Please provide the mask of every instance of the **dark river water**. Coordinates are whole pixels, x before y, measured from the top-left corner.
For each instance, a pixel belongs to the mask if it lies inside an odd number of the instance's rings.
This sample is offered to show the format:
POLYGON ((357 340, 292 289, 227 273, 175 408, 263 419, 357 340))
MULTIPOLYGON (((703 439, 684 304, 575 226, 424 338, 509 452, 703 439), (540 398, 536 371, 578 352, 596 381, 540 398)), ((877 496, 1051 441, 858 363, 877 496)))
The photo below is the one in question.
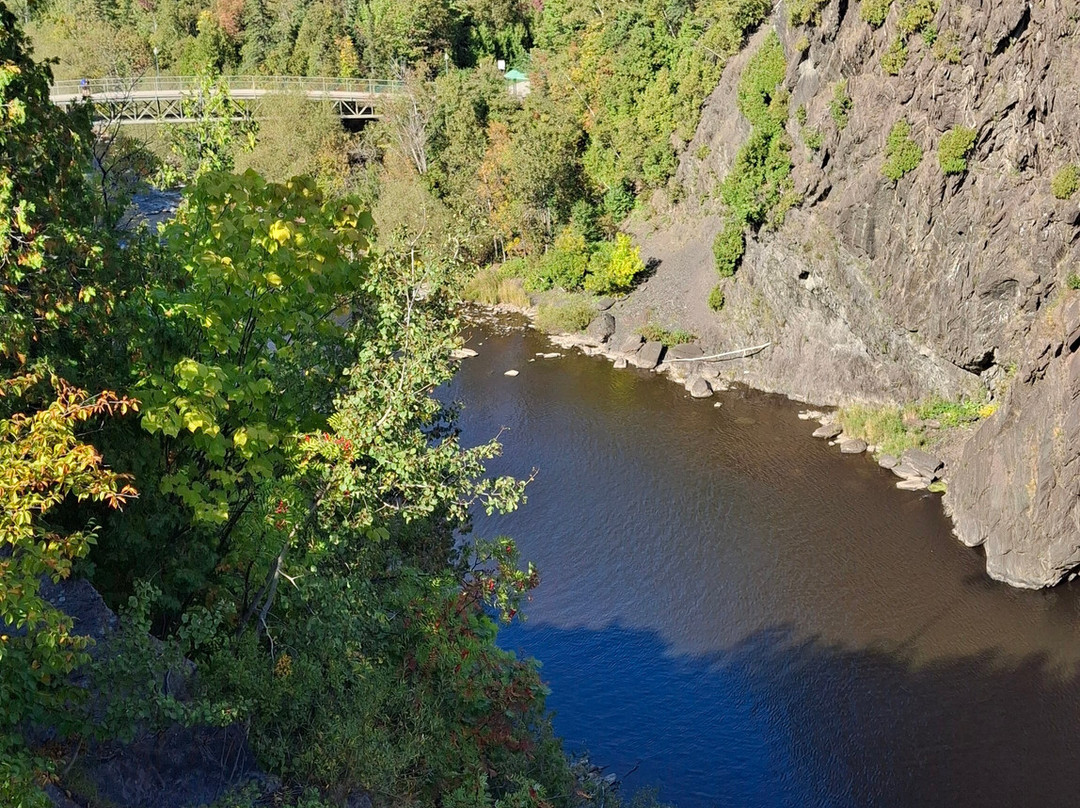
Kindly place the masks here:
POLYGON ((743 389, 698 402, 667 380, 572 353, 554 361, 535 358, 537 352, 556 350, 535 332, 476 332, 469 343, 481 355, 465 361, 446 395, 464 403, 461 425, 468 446, 503 433, 504 455, 489 465, 494 474, 536 475, 526 506, 509 516, 477 518, 477 535, 511 534, 543 578, 527 610, 527 621, 502 630, 499 643, 541 661, 558 732, 571 750, 584 748, 632 791, 650 785, 678 808, 713 806, 1080 806, 1080 587, 1020 592, 985 578, 981 555, 952 539, 938 496, 898 491, 893 477, 864 457, 845 457, 809 435, 813 425, 797 419, 797 404, 743 389))

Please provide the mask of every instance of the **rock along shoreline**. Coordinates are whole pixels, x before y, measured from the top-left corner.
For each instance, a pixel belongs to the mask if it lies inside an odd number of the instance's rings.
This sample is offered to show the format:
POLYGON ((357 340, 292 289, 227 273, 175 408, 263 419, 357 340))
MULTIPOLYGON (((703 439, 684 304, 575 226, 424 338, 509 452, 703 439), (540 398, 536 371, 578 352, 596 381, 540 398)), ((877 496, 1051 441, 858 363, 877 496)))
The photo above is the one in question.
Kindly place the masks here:
MULTIPOLYGON (((667 346, 660 342, 647 340, 638 333, 621 329, 613 314, 608 311, 613 302, 606 305, 602 302, 598 314, 582 333, 548 333, 537 327, 535 320, 537 309, 503 305, 489 306, 471 303, 466 311, 466 320, 491 322, 500 315, 511 314, 525 316, 529 327, 541 332, 555 346, 565 351, 576 349, 587 356, 608 359, 617 370, 632 367, 658 374, 683 387, 692 399, 707 399, 736 385, 752 387, 738 380, 740 362, 751 361, 757 354, 770 348, 771 344, 733 350, 726 353, 707 355, 703 347, 696 342, 667 346)), ((892 472, 898 479, 897 488, 904 491, 941 493, 944 489, 946 467, 942 458, 921 449, 907 449, 900 457, 884 454, 874 458, 879 466, 892 472)), ((873 458, 880 448, 861 439, 844 434, 835 410, 808 409, 798 412, 799 419, 819 423, 811 435, 839 448, 840 453, 849 455, 870 454, 873 458)), ((460 348, 453 353, 455 360, 478 356, 474 349, 460 348)), ((558 359, 565 354, 557 352, 540 352, 530 361, 558 359)), ((788 394, 787 399, 806 405, 805 400, 788 394)), ((516 376, 518 371, 511 369, 503 375, 516 376)), ((720 409, 723 402, 715 402, 714 407, 720 409)))

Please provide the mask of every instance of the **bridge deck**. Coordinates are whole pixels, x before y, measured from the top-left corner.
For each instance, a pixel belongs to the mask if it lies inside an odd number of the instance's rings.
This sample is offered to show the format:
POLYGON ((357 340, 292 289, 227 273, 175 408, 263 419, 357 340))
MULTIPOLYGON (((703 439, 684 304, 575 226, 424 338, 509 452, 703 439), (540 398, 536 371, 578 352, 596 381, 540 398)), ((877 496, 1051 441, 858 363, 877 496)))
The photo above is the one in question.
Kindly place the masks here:
MULTIPOLYGON (((140 123, 189 122, 193 120, 189 102, 197 96, 203 82, 198 77, 161 76, 131 80, 115 78, 61 81, 54 84, 50 96, 54 103, 65 108, 77 102, 93 104, 95 119, 116 121, 122 124, 140 123)), ((225 78, 229 96, 239 106, 234 117, 269 117, 273 112, 259 103, 265 96, 286 93, 301 93, 311 100, 329 102, 341 119, 373 119, 379 117, 378 105, 404 90, 402 82, 364 79, 333 78, 234 76, 225 78)))

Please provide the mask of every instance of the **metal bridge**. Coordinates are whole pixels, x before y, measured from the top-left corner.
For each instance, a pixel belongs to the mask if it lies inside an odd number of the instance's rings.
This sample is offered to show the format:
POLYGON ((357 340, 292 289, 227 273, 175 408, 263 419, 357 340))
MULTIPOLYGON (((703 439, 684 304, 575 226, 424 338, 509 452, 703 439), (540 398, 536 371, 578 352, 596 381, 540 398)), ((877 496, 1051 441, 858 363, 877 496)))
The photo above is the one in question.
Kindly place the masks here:
MULTIPOLYGON (((199 120, 199 101, 204 83, 201 77, 163 76, 138 78, 110 78, 56 81, 49 92, 52 102, 65 109, 76 103, 92 104, 94 121, 124 124, 187 123, 199 120)), ((283 94, 303 94, 310 100, 330 103, 338 116, 344 120, 373 120, 380 116, 380 107, 389 98, 405 91, 401 81, 339 78, 263 76, 227 76, 223 78, 231 102, 231 116, 235 119, 273 117, 272 104, 261 103, 265 97, 283 94)))

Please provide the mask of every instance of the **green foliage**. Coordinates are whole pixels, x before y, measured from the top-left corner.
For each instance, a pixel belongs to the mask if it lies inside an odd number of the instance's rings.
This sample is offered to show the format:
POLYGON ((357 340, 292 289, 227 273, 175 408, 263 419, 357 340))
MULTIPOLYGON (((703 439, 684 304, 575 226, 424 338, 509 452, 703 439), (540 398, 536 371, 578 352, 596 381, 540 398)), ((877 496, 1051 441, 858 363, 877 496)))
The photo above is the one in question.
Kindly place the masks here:
POLYGON ((274 110, 273 116, 259 121, 253 134, 254 146, 249 149, 240 149, 234 160, 237 173, 251 169, 272 182, 284 182, 294 176, 305 175, 314 177, 320 188, 340 195, 351 190, 349 178, 350 170, 346 156, 349 140, 330 104, 311 102, 303 94, 282 94, 262 98, 261 103, 274 110))
POLYGON ((182 102, 184 115, 194 122, 175 125, 169 128, 167 136, 169 153, 162 166, 157 181, 162 187, 173 187, 179 184, 191 183, 212 172, 229 171, 234 167, 235 154, 245 141, 250 143, 251 125, 234 120, 240 110, 230 96, 226 80, 211 73, 204 73, 197 92, 182 102))
POLYGON ((824 136, 821 130, 817 128, 804 128, 800 131, 805 146, 813 151, 821 150, 824 140, 824 136))
POLYGON ((776 129, 787 119, 787 95, 780 88, 786 73, 786 62, 782 45, 775 32, 771 32, 751 58, 740 77, 737 89, 737 102, 740 112, 756 127, 776 129))
POLYGON ((893 0, 860 0, 859 9, 859 13, 861 18, 872 26, 877 28, 884 24, 892 5, 893 0))
POLYGON ((725 223, 723 227, 714 238, 713 245, 713 252, 716 270, 720 277, 730 277, 734 274, 745 251, 745 236, 743 223, 737 217, 730 217, 725 223))
POLYGON ((908 53, 906 42, 902 36, 898 35, 890 44, 889 48, 882 56, 880 61, 882 68, 887 75, 898 75, 907 63, 908 53))
POLYGON ((967 159, 974 147, 977 135, 976 129, 960 126, 949 130, 940 138, 938 148, 938 161, 943 172, 947 175, 962 174, 967 170, 967 159))
POLYGON ((816 25, 820 20, 821 9, 827 4, 828 0, 789 0, 787 6, 789 23, 794 26, 803 25, 812 22, 816 25))
POLYGON ((129 591, 134 578, 152 579, 163 589, 163 605, 173 610, 212 579, 214 569, 240 544, 260 540, 265 532, 257 514, 291 463, 296 431, 322 426, 348 363, 352 328, 343 313, 362 309, 368 297, 366 252, 371 219, 348 203, 325 200, 309 179, 273 185, 250 173, 242 176, 208 175, 189 190, 179 215, 162 231, 176 278, 154 292, 136 369, 144 433, 129 461, 153 487, 100 545, 109 573, 98 578, 108 593, 129 591))
POLYGON ((717 271, 723 278, 734 274, 745 249, 745 230, 754 232, 763 226, 778 226, 788 208, 795 203, 790 177, 792 166, 790 155, 791 143, 785 131, 789 108, 789 93, 781 86, 786 72, 786 63, 779 39, 773 31, 751 58, 740 79, 737 92, 739 109, 753 125, 751 135, 738 152, 731 170, 720 186, 720 195, 727 208, 727 216, 722 229, 714 239, 713 248, 717 271))
POLYGON ((848 84, 845 78, 834 85, 832 98, 829 107, 830 114, 839 131, 844 131, 849 121, 850 113, 853 108, 853 101, 847 91, 848 84))
POLYGON ((911 125, 905 120, 901 120, 894 125, 887 138, 885 151, 886 159, 882 167, 882 173, 889 179, 895 182, 911 171, 915 170, 921 162, 923 155, 922 149, 911 137, 911 125))
POLYGON ((626 234, 618 233, 613 242, 607 242, 598 246, 591 256, 584 286, 586 291, 595 294, 625 293, 631 289, 635 281, 645 270, 645 265, 641 258, 639 249, 626 234))
POLYGON ((1080 274, 1076 273, 1071 273, 1066 280, 1067 287, 1072 290, 1080 290, 1080 274))
POLYGON ((88 360, 78 372, 70 366, 57 368, 70 378, 84 382, 109 329, 109 314, 123 292, 114 290, 112 279, 127 280, 116 258, 122 252, 116 239, 103 232, 111 222, 85 179, 90 173, 90 128, 84 112, 76 110, 70 117, 49 102, 50 67, 30 60, 27 45, 10 13, 0 5, 0 155, 0 278, 0 360, 6 369, 16 369, 29 361, 62 351, 88 360))
POLYGON ((898 26, 900 33, 906 37, 917 32, 930 30, 934 19, 939 11, 940 5, 939 0, 904 0, 900 10, 898 26))
POLYGON ((932 49, 932 54, 935 59, 951 64, 960 64, 962 60, 962 55, 960 45, 960 38, 958 32, 951 30, 946 30, 939 35, 934 41, 932 49))
POLYGON ((1068 164, 1060 169, 1053 177, 1050 187, 1053 194, 1058 200, 1066 200, 1072 197, 1080 187, 1080 168, 1075 164, 1068 164))
POLYGON ((595 308, 589 299, 579 295, 571 295, 547 301, 539 306, 535 322, 540 329, 549 333, 573 333, 583 331, 596 315, 595 308))
POLYGON ((527 280, 526 286, 529 291, 541 291, 557 288, 567 291, 573 291, 581 288, 585 280, 590 258, 589 248, 584 236, 570 228, 565 228, 557 238, 552 248, 537 260, 534 267, 527 280))
POLYGON ((719 312, 723 309, 725 302, 725 294, 722 285, 718 284, 711 291, 708 298, 708 305, 711 310, 715 312, 719 312))
POLYGON ((650 320, 637 331, 640 335, 649 341, 659 342, 668 347, 675 345, 690 343, 697 339, 696 335, 683 329, 669 329, 650 320))

